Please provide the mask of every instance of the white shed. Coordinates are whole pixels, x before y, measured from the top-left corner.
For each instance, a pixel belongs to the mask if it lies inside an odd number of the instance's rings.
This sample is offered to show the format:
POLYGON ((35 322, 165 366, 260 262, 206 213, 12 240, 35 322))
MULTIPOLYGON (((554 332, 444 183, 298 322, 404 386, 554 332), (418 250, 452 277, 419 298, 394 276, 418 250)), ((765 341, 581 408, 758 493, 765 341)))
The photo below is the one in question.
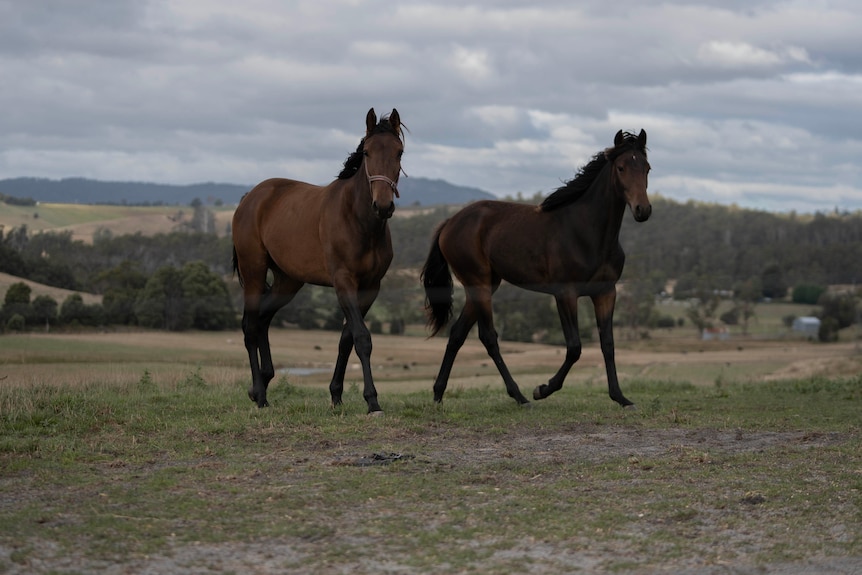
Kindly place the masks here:
POLYGON ((811 316, 805 316, 801 317, 797 317, 793 322, 792 328, 794 332, 799 332, 811 337, 817 337, 819 332, 821 322, 819 318, 811 316))

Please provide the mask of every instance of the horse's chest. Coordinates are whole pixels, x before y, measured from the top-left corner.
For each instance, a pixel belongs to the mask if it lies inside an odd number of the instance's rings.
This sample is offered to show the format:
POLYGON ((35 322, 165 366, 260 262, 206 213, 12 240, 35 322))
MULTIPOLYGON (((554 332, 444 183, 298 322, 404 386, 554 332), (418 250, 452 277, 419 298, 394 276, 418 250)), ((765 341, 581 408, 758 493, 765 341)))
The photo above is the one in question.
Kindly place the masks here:
POLYGON ((591 263, 591 267, 589 275, 591 282, 604 283, 618 281, 621 275, 624 263, 624 255, 621 249, 619 249, 602 255, 604 257, 597 258, 591 263))
POLYGON ((346 249, 341 255, 342 264, 352 269, 354 274, 358 276, 366 276, 378 279, 382 277, 386 272, 393 258, 393 250, 390 242, 380 241, 372 245, 368 245, 355 249, 346 249))

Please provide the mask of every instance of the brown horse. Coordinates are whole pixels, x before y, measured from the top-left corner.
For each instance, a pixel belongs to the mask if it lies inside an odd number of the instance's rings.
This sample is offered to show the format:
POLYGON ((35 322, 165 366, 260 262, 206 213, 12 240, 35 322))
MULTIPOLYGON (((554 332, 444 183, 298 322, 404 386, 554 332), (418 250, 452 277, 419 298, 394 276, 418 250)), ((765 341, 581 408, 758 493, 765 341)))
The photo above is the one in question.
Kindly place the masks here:
POLYGON ((268 332, 274 314, 291 301, 305 283, 333 287, 346 320, 339 343, 337 360, 330 386, 332 405, 338 405, 342 402, 343 383, 349 354, 354 347, 363 369, 365 399, 370 413, 380 411, 370 363, 372 340, 363 318, 378 295, 381 281, 394 255, 387 221, 393 214, 403 151, 401 123, 397 109, 379 122, 373 108, 366 115, 366 133, 335 181, 324 187, 287 179, 270 179, 260 183, 243 197, 233 217, 233 265, 244 291, 243 333, 252 373, 252 384, 247 394, 260 407, 267 406, 267 388, 274 375, 268 332), (268 272, 272 272, 272 284, 267 283, 268 272))
POLYGON ((638 222, 646 221, 652 212, 647 193, 649 165, 646 152, 646 133, 642 129, 638 136, 620 131, 615 135, 614 146, 599 153, 569 182, 547 197, 539 207, 500 201, 481 201, 469 205, 441 224, 436 231, 422 274, 430 325, 434 335, 447 324, 452 315, 453 285, 450 267, 465 289, 466 301, 459 317, 452 326, 443 361, 433 388, 435 401, 442 401, 454 360, 473 325, 479 323, 479 337, 503 378, 508 394, 520 404, 528 404, 501 357, 492 315, 492 295, 504 280, 526 289, 551 294, 555 299, 566 342, 567 352, 563 364, 549 382, 536 387, 532 395, 536 400, 545 398, 561 388, 566 375, 580 356, 582 348, 578 330, 577 301, 580 296, 589 296, 593 301, 607 375, 610 397, 623 406, 633 405, 620 391, 615 365, 612 320, 616 296, 616 284, 622 272, 625 257, 619 242, 620 229, 627 204, 638 222))

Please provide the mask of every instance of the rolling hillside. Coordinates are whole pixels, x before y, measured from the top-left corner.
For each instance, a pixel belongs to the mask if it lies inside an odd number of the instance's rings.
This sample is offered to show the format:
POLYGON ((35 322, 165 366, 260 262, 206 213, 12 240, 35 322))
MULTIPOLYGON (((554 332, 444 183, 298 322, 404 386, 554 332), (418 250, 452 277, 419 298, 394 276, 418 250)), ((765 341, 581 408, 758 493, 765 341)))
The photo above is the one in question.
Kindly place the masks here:
MULTIPOLYGON (((191 221, 193 210, 187 206, 144 206, 43 203, 33 206, 23 206, 0 203, 0 227, 6 231, 25 225, 30 232, 47 231, 71 231, 74 240, 80 240, 86 243, 92 242, 94 233, 103 229, 114 235, 135 234, 151 235, 179 231, 191 221)), ((218 235, 226 235, 234 207, 212 207, 215 219, 215 230, 218 235)))
POLYGON ((49 286, 0 272, 0 294, 5 294, 10 285, 22 282, 31 287, 31 299, 41 295, 46 295, 51 297, 60 305, 70 295, 76 293, 80 294, 84 303, 88 305, 102 303, 102 296, 83 292, 78 292, 49 286))
MULTIPOLYGON (((32 232, 48 230, 72 232, 73 239, 90 243, 97 231, 106 231, 114 235, 136 234, 150 235, 180 231, 189 226, 193 215, 192 202, 199 199, 214 216, 214 232, 221 236, 227 234, 235 205, 250 187, 228 184, 205 183, 185 186, 130 182, 108 182, 75 178, 52 180, 35 178, 0 179, 0 197, 29 200, 33 202, 0 202, 0 226, 7 231, 24 225, 32 232)), ((401 192, 398 215, 410 214, 431 206, 464 204, 474 200, 495 198, 491 194, 475 188, 454 185, 442 180, 412 177, 402 178, 399 188, 401 192)))

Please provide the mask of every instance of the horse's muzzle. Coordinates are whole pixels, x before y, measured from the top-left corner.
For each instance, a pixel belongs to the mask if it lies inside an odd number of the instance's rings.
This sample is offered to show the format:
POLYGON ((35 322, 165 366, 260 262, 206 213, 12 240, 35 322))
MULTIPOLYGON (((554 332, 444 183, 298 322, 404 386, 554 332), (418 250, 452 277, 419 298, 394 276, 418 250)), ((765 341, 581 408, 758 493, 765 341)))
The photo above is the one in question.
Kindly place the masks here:
POLYGON ((634 207, 633 212, 634 217, 637 222, 643 222, 650 218, 652 208, 650 203, 645 205, 638 205, 634 207))
POLYGON ((384 220, 391 218, 394 212, 395 208, 394 202, 390 202, 387 206, 380 206, 376 201, 371 204, 374 212, 379 219, 384 220))

